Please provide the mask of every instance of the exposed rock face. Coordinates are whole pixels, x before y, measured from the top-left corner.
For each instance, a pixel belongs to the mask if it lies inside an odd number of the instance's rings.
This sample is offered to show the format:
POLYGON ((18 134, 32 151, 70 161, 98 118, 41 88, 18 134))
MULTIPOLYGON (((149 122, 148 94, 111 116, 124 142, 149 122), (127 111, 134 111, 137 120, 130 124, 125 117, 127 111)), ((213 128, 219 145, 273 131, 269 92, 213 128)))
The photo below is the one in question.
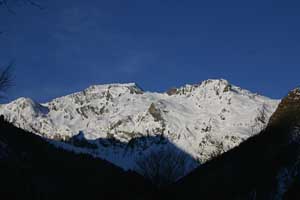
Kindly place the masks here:
POLYGON ((150 107, 149 107, 148 111, 152 116, 156 122, 163 120, 161 113, 161 112, 160 110, 156 108, 154 103, 151 103, 150 107))
POLYGON ((294 127, 300 125, 300 114, 299 116, 300 110, 300 88, 295 88, 297 89, 292 90, 280 103, 277 110, 275 112, 270 119, 269 127, 270 126, 274 126, 278 125, 283 126, 294 127))
POLYGON ((166 93, 171 96, 171 95, 175 95, 177 92, 177 88, 173 88, 169 89, 166 93))
POLYGON ((68 140, 81 132, 83 137, 87 140, 92 141, 97 148, 74 147, 86 153, 90 153, 101 158, 108 160, 126 169, 134 167, 136 158, 142 156, 149 151, 165 148, 166 144, 157 141, 156 136, 162 136, 192 157, 193 161, 186 171, 188 172, 200 163, 204 163, 212 157, 227 151, 258 132, 265 128, 267 121, 278 105, 278 101, 255 94, 230 84, 225 80, 208 80, 198 84, 182 86, 170 93, 158 93, 144 92, 135 83, 123 84, 113 84, 92 86, 83 91, 55 99, 45 104, 39 104, 29 99, 22 98, 0 107, 0 114, 4 115, 7 120, 22 128, 47 138, 61 140, 68 140), (141 137, 152 137, 152 139, 145 140, 141 137))

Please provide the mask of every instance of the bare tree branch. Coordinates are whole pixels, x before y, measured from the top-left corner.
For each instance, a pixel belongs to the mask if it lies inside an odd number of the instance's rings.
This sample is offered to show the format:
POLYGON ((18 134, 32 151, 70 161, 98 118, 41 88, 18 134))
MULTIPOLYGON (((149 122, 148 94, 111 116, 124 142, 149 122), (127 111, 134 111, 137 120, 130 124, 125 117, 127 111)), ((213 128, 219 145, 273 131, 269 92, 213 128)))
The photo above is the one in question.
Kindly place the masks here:
POLYGON ((8 3, 8 0, 0 0, 0 6, 4 6, 11 14, 15 14, 15 13, 10 7, 8 3))
MULTIPOLYGON (((2 94, 6 92, 7 90, 13 86, 14 79, 12 71, 12 68, 14 63, 12 62, 6 67, 0 68, 0 98, 3 98, 2 94)), ((11 10, 10 3, 18 1, 16 0, 0 0, 0 7, 4 7, 12 14, 16 14, 12 8, 11 10)), ((38 9, 43 9, 41 5, 39 4, 34 0, 22 0, 23 2, 35 7, 40 8, 38 9)), ((1 35, 5 32, 1 31, 0 30, 0 35, 1 35)))
MULTIPOLYGON (((18 0, 0 0, 0 6, 2 6, 6 8, 11 14, 16 14, 14 10, 12 9, 10 5, 12 2, 16 2, 18 0)), ((44 9, 40 4, 33 0, 22 0, 23 3, 24 1, 24 3, 35 7, 42 10, 43 9, 44 9)))
POLYGON ((6 67, 2 67, 4 68, 0 69, 0 92, 3 93, 7 91, 7 90, 13 86, 14 79, 12 71, 13 71, 13 62, 12 62, 6 67))
POLYGON ((40 4, 35 1, 31 0, 23 0, 24 2, 32 6, 37 7, 37 8, 42 10, 43 9, 44 9, 40 4))
POLYGON ((171 149, 165 149, 158 151, 154 151, 143 157, 136 160, 136 170, 142 175, 149 180, 154 184, 160 187, 166 186, 176 181, 184 175, 186 164, 186 157, 184 153, 172 151, 171 149))

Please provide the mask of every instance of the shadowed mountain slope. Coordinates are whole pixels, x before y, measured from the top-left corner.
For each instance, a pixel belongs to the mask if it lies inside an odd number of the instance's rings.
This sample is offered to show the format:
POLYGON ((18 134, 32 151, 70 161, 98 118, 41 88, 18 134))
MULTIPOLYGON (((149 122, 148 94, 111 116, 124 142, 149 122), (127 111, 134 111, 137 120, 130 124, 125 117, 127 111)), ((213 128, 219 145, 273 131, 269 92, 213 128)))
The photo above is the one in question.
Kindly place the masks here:
POLYGON ((222 155, 210 161, 198 168, 171 187, 169 191, 164 195, 173 197, 171 199, 180 199, 196 197, 200 199, 291 199, 300 199, 299 188, 299 178, 300 166, 299 162, 300 148, 299 142, 300 138, 299 126, 300 124, 300 89, 295 89, 289 93, 287 97, 282 100, 278 108, 272 116, 266 129, 259 134, 247 140, 237 147, 222 155))
POLYGON ((110 163, 97 158, 97 159, 85 154, 77 154, 60 149, 53 146, 40 137, 17 128, 6 122, 1 116, 0 123, 0 175, 1 179, 0 186, 0 192, 1 198, 8 199, 29 199, 33 200, 37 199, 42 200, 51 199, 152 199, 150 194, 154 191, 152 186, 140 176, 132 172, 126 172, 110 163))

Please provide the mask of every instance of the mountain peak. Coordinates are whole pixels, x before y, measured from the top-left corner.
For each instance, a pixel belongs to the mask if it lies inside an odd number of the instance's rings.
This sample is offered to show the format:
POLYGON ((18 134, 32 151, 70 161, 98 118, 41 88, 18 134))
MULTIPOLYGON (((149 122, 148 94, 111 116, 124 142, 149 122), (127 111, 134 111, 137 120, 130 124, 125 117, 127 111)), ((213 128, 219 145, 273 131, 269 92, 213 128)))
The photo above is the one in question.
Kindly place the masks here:
POLYGON ((136 83, 132 82, 128 83, 116 83, 100 84, 92 85, 89 87, 138 87, 136 83))
POLYGON ((211 87, 215 89, 216 91, 216 89, 223 90, 223 92, 226 92, 230 90, 232 86, 227 80, 223 79, 208 79, 208 80, 201 82, 200 86, 209 88, 211 87))
POLYGON ((11 107, 18 106, 19 108, 25 110, 23 109, 28 109, 35 110, 39 108, 40 106, 40 104, 29 98, 21 97, 17 99, 10 103, 11 107))
POLYGON ((206 80, 196 84, 186 84, 185 86, 178 88, 172 88, 166 92, 169 95, 180 94, 178 95, 187 94, 194 91, 199 90, 209 91, 209 90, 218 95, 223 92, 230 92, 233 86, 227 80, 223 79, 209 79, 207 80, 206 80))
POLYGON ((39 115, 44 115, 48 113, 49 111, 49 109, 48 108, 43 106, 40 104, 29 98, 21 97, 8 104, 7 103, 6 109, 5 109, 7 113, 14 112, 21 114, 27 114, 27 117, 34 118, 39 115))
POLYGON ((209 79, 201 82, 201 86, 202 84, 206 85, 208 84, 217 85, 228 85, 229 83, 230 82, 226 80, 221 78, 222 79, 209 79))
POLYGON ((293 90, 289 92, 288 97, 288 98, 296 100, 299 100, 300 98, 300 88, 297 88, 293 89, 293 90))
POLYGON ((131 94, 136 93, 134 94, 139 94, 143 93, 143 90, 135 83, 112 83, 112 84, 94 85, 91 86, 86 89, 85 92, 93 93, 97 93, 110 90, 117 92, 123 93, 127 91, 128 93, 128 90, 131 94))

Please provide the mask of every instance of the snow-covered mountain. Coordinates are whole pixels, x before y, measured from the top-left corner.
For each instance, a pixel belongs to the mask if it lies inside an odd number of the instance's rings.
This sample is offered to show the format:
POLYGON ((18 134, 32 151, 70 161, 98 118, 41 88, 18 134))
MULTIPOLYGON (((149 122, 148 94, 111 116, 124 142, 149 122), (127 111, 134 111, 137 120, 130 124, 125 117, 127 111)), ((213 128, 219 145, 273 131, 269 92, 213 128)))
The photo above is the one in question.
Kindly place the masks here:
POLYGON ((275 112, 272 115, 266 128, 258 134, 245 141, 237 147, 204 164, 177 182, 169 195, 170 199, 193 199, 195 195, 204 199, 240 199, 247 200, 251 199, 262 200, 291 200, 300 199, 300 103, 300 87, 289 92, 287 96, 283 98, 275 112))
POLYGON ((15 125, 23 129, 33 132, 46 138, 62 141, 68 141, 67 143, 57 142, 56 145, 78 151, 89 153, 107 160, 126 169, 135 169, 135 160, 144 156, 151 151, 163 148, 175 148, 184 152, 191 157, 187 173, 200 163, 207 161, 212 157, 227 151, 251 136, 258 133, 267 125, 269 118, 276 108, 279 102, 250 92, 230 84, 225 80, 220 80, 208 80, 201 83, 172 89, 165 93, 145 92, 134 83, 124 84, 112 84, 91 86, 83 91, 58 98, 44 104, 40 104, 28 98, 20 98, 8 104, 1 105, 0 114, 15 125))

